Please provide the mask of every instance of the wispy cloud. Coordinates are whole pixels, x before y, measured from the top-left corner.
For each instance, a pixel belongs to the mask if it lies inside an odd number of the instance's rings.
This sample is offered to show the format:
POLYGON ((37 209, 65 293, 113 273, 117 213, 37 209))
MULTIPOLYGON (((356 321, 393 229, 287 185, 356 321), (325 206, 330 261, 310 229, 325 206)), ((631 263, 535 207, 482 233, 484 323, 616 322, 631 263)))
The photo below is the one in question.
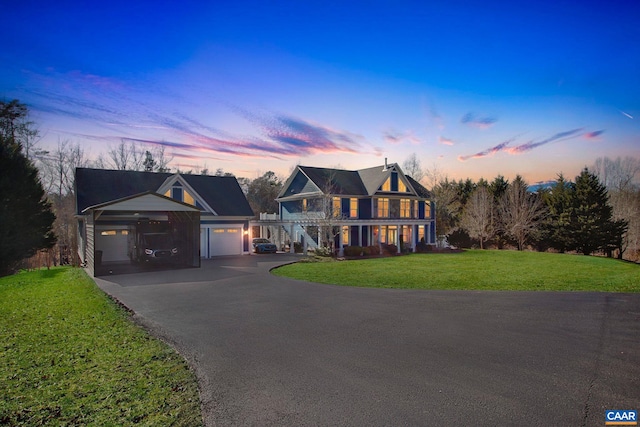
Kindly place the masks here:
POLYGON ((593 140, 597 140, 601 139, 599 138, 602 133, 604 133, 604 130, 597 130, 599 131, 594 131, 585 133, 584 136, 586 139, 593 140))
POLYGON ((454 145, 454 141, 448 138, 440 136, 438 140, 439 143, 443 145, 453 146, 454 145))
POLYGON ((499 152, 505 149, 510 143, 514 141, 515 138, 512 138, 497 145, 482 151, 476 153, 471 155, 462 156, 458 156, 458 160, 463 162, 470 159, 475 158, 481 158, 494 155, 499 152))
MULTIPOLYGON (((263 111, 259 112, 226 104, 229 110, 247 120, 251 126, 247 126, 249 135, 224 130, 191 116, 192 106, 185 106, 178 102, 172 103, 174 111, 168 111, 157 105, 167 105, 150 101, 146 91, 140 91, 108 78, 77 72, 63 74, 50 70, 50 74, 34 75, 34 86, 25 90, 29 95, 35 110, 53 116, 72 118, 88 124, 109 129, 103 134, 77 133, 77 137, 98 141, 115 142, 125 140, 138 143, 162 145, 174 150, 174 155, 188 156, 192 154, 214 153, 256 157, 275 158, 294 156, 305 156, 320 153, 358 153, 366 150, 372 151, 362 136, 289 115, 263 111)), ((404 138, 411 139, 411 135, 405 134, 404 138)))
POLYGON ((395 130, 383 131, 383 140, 390 144, 399 144, 405 142, 409 142, 413 144, 418 144, 421 142, 419 138, 414 135, 413 131, 400 132, 395 130))
POLYGON ((536 148, 547 144, 556 141, 574 138, 578 136, 583 130, 583 128, 579 128, 567 131, 560 132, 550 137, 540 141, 530 141, 524 144, 512 147, 505 150, 510 154, 521 154, 532 150, 536 148))
POLYGON ((604 132, 604 130, 594 131, 585 133, 582 127, 557 133, 552 136, 539 141, 530 141, 526 143, 511 147, 510 144, 519 137, 515 137, 487 149, 474 154, 457 156, 459 161, 465 161, 474 158, 481 158, 494 155, 500 152, 505 152, 511 155, 516 155, 525 153, 550 143, 555 142, 568 140, 583 136, 588 139, 592 139, 596 138, 604 132))
POLYGON ((461 123, 474 127, 481 129, 487 129, 494 125, 497 121, 497 119, 492 117, 478 117, 475 113, 469 112, 461 118, 461 123))

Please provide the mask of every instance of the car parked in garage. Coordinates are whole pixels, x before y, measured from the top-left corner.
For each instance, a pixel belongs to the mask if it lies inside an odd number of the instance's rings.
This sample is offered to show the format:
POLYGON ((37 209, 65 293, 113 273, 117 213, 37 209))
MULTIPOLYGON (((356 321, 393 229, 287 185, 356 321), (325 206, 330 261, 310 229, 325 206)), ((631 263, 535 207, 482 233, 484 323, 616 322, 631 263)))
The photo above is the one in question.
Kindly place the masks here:
POLYGON ((158 262, 170 262, 175 261, 179 253, 178 247, 168 233, 157 232, 159 233, 143 233, 139 234, 139 239, 137 247, 137 261, 158 262))
POLYGON ((253 250, 256 253, 276 253, 277 249, 276 245, 272 243, 266 238, 254 238, 252 242, 253 250))

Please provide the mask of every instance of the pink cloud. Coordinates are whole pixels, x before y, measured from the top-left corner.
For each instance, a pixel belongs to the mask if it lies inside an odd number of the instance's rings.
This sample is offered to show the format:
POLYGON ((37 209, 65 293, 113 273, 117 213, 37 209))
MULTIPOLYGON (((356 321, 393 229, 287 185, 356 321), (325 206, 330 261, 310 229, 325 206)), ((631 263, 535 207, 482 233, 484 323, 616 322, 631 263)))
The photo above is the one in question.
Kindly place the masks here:
POLYGON ((454 141, 445 137, 440 136, 439 139, 439 143, 445 145, 452 146, 454 145, 454 141))

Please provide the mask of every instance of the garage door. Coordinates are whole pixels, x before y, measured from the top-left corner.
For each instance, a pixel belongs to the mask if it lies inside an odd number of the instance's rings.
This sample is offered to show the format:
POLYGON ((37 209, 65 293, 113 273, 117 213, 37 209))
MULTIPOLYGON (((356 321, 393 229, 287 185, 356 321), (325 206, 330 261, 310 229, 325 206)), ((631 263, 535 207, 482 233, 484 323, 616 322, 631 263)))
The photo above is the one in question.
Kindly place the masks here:
POLYGON ((119 226, 98 226, 96 229, 96 240, 95 249, 102 251, 102 262, 119 261, 129 261, 129 242, 130 234, 129 230, 119 226))
POLYGON ((209 256, 240 255, 243 253, 242 246, 242 238, 243 236, 241 227, 228 227, 222 228, 213 228, 209 229, 209 256))

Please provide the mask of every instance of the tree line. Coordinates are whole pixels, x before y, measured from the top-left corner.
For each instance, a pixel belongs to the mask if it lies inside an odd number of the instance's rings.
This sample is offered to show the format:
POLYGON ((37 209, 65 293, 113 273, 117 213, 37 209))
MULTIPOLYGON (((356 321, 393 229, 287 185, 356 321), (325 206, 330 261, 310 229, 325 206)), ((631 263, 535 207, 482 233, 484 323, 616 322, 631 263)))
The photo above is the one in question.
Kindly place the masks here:
POLYGON ((577 252, 587 255, 596 253, 634 260, 640 256, 640 223, 640 188, 636 180, 640 174, 640 161, 633 158, 617 159, 601 158, 590 168, 585 167, 571 182, 560 173, 554 182, 545 186, 531 187, 520 175, 510 182, 502 176, 495 177, 491 182, 481 179, 477 183, 470 179, 456 181, 428 172, 431 183, 430 187, 436 204, 436 227, 441 243, 447 242, 451 245, 459 247, 500 248, 511 246, 519 250, 529 248, 540 251, 577 252))

